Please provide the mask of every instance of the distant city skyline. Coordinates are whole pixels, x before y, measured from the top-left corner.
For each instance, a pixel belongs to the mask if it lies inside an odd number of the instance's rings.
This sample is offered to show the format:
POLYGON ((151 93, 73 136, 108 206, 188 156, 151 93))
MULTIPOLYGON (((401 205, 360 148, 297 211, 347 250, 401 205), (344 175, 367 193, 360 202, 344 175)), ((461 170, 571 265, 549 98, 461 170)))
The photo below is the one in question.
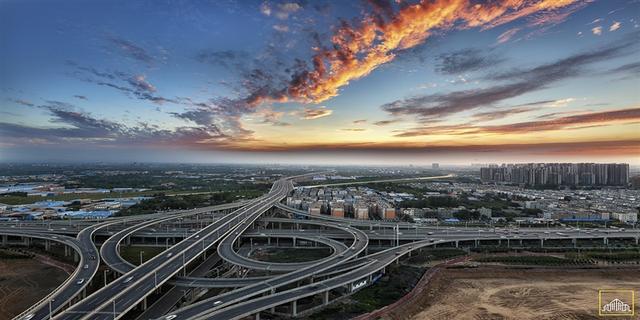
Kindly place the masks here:
POLYGON ((0 161, 59 162, 163 162, 404 165, 546 162, 618 162, 640 165, 640 2, 631 0, 601 1, 560 0, 556 1, 234 1, 161 3, 153 1, 9 1, 0 1, 0 161))

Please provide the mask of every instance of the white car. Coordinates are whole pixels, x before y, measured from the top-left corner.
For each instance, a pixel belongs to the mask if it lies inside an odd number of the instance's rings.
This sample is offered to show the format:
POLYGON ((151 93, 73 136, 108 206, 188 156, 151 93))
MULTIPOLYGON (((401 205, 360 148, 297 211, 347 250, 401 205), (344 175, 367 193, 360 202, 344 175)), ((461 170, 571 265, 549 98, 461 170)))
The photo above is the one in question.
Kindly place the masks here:
POLYGON ((222 303, 222 301, 218 300, 219 301, 215 301, 213 304, 214 306, 218 305, 222 303))
POLYGON ((79 285, 83 284, 85 279, 83 278, 82 278, 78 280, 77 283, 79 285))
POLYGON ((133 278, 133 276, 131 276, 127 278, 124 280, 124 283, 129 283, 133 278))
POLYGON ((174 314, 175 315, 169 315, 165 317, 165 320, 171 320, 176 318, 178 316, 174 314))

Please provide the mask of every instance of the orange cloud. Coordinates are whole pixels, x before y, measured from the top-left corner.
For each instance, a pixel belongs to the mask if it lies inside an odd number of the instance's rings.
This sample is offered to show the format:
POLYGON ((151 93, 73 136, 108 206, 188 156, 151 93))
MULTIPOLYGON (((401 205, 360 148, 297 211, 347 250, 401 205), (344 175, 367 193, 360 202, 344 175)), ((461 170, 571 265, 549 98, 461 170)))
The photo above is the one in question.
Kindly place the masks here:
POLYGON ((381 65, 393 60, 399 50, 411 48, 422 43, 434 32, 457 28, 467 28, 480 27, 485 30, 535 13, 542 14, 550 14, 577 2, 577 0, 543 0, 539 1, 513 0, 496 1, 485 4, 481 4, 468 0, 423 0, 416 4, 405 6, 386 22, 380 17, 366 16, 356 28, 344 22, 332 37, 332 49, 319 49, 313 60, 313 70, 303 72, 296 77, 287 91, 291 98, 298 101, 319 103, 337 95, 339 89, 351 81, 364 77, 381 65))

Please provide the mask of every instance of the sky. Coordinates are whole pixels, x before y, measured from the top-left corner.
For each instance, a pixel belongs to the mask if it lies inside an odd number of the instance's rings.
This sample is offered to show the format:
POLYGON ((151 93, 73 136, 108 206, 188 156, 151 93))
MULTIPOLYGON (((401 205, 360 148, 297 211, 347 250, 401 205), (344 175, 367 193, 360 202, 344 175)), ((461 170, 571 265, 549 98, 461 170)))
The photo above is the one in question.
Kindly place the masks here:
POLYGON ((640 0, 515 0, 473 1, 469 0, 239 1, 0 0, 0 161, 57 162, 124 162, 135 161, 220 163, 407 164, 458 164, 524 162, 625 162, 640 165, 640 0))

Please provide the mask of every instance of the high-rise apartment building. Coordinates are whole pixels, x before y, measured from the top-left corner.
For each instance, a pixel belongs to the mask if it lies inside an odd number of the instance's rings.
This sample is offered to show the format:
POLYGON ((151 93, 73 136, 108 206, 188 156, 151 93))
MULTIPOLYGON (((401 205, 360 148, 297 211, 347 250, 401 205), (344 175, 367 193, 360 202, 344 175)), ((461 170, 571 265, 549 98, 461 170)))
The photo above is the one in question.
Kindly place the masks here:
POLYGON ((629 182, 629 165, 613 163, 606 164, 590 163, 531 163, 527 164, 504 164, 500 166, 494 165, 480 168, 480 176, 483 182, 502 182, 535 186, 550 185, 548 186, 567 185, 598 186, 626 186, 629 182))

